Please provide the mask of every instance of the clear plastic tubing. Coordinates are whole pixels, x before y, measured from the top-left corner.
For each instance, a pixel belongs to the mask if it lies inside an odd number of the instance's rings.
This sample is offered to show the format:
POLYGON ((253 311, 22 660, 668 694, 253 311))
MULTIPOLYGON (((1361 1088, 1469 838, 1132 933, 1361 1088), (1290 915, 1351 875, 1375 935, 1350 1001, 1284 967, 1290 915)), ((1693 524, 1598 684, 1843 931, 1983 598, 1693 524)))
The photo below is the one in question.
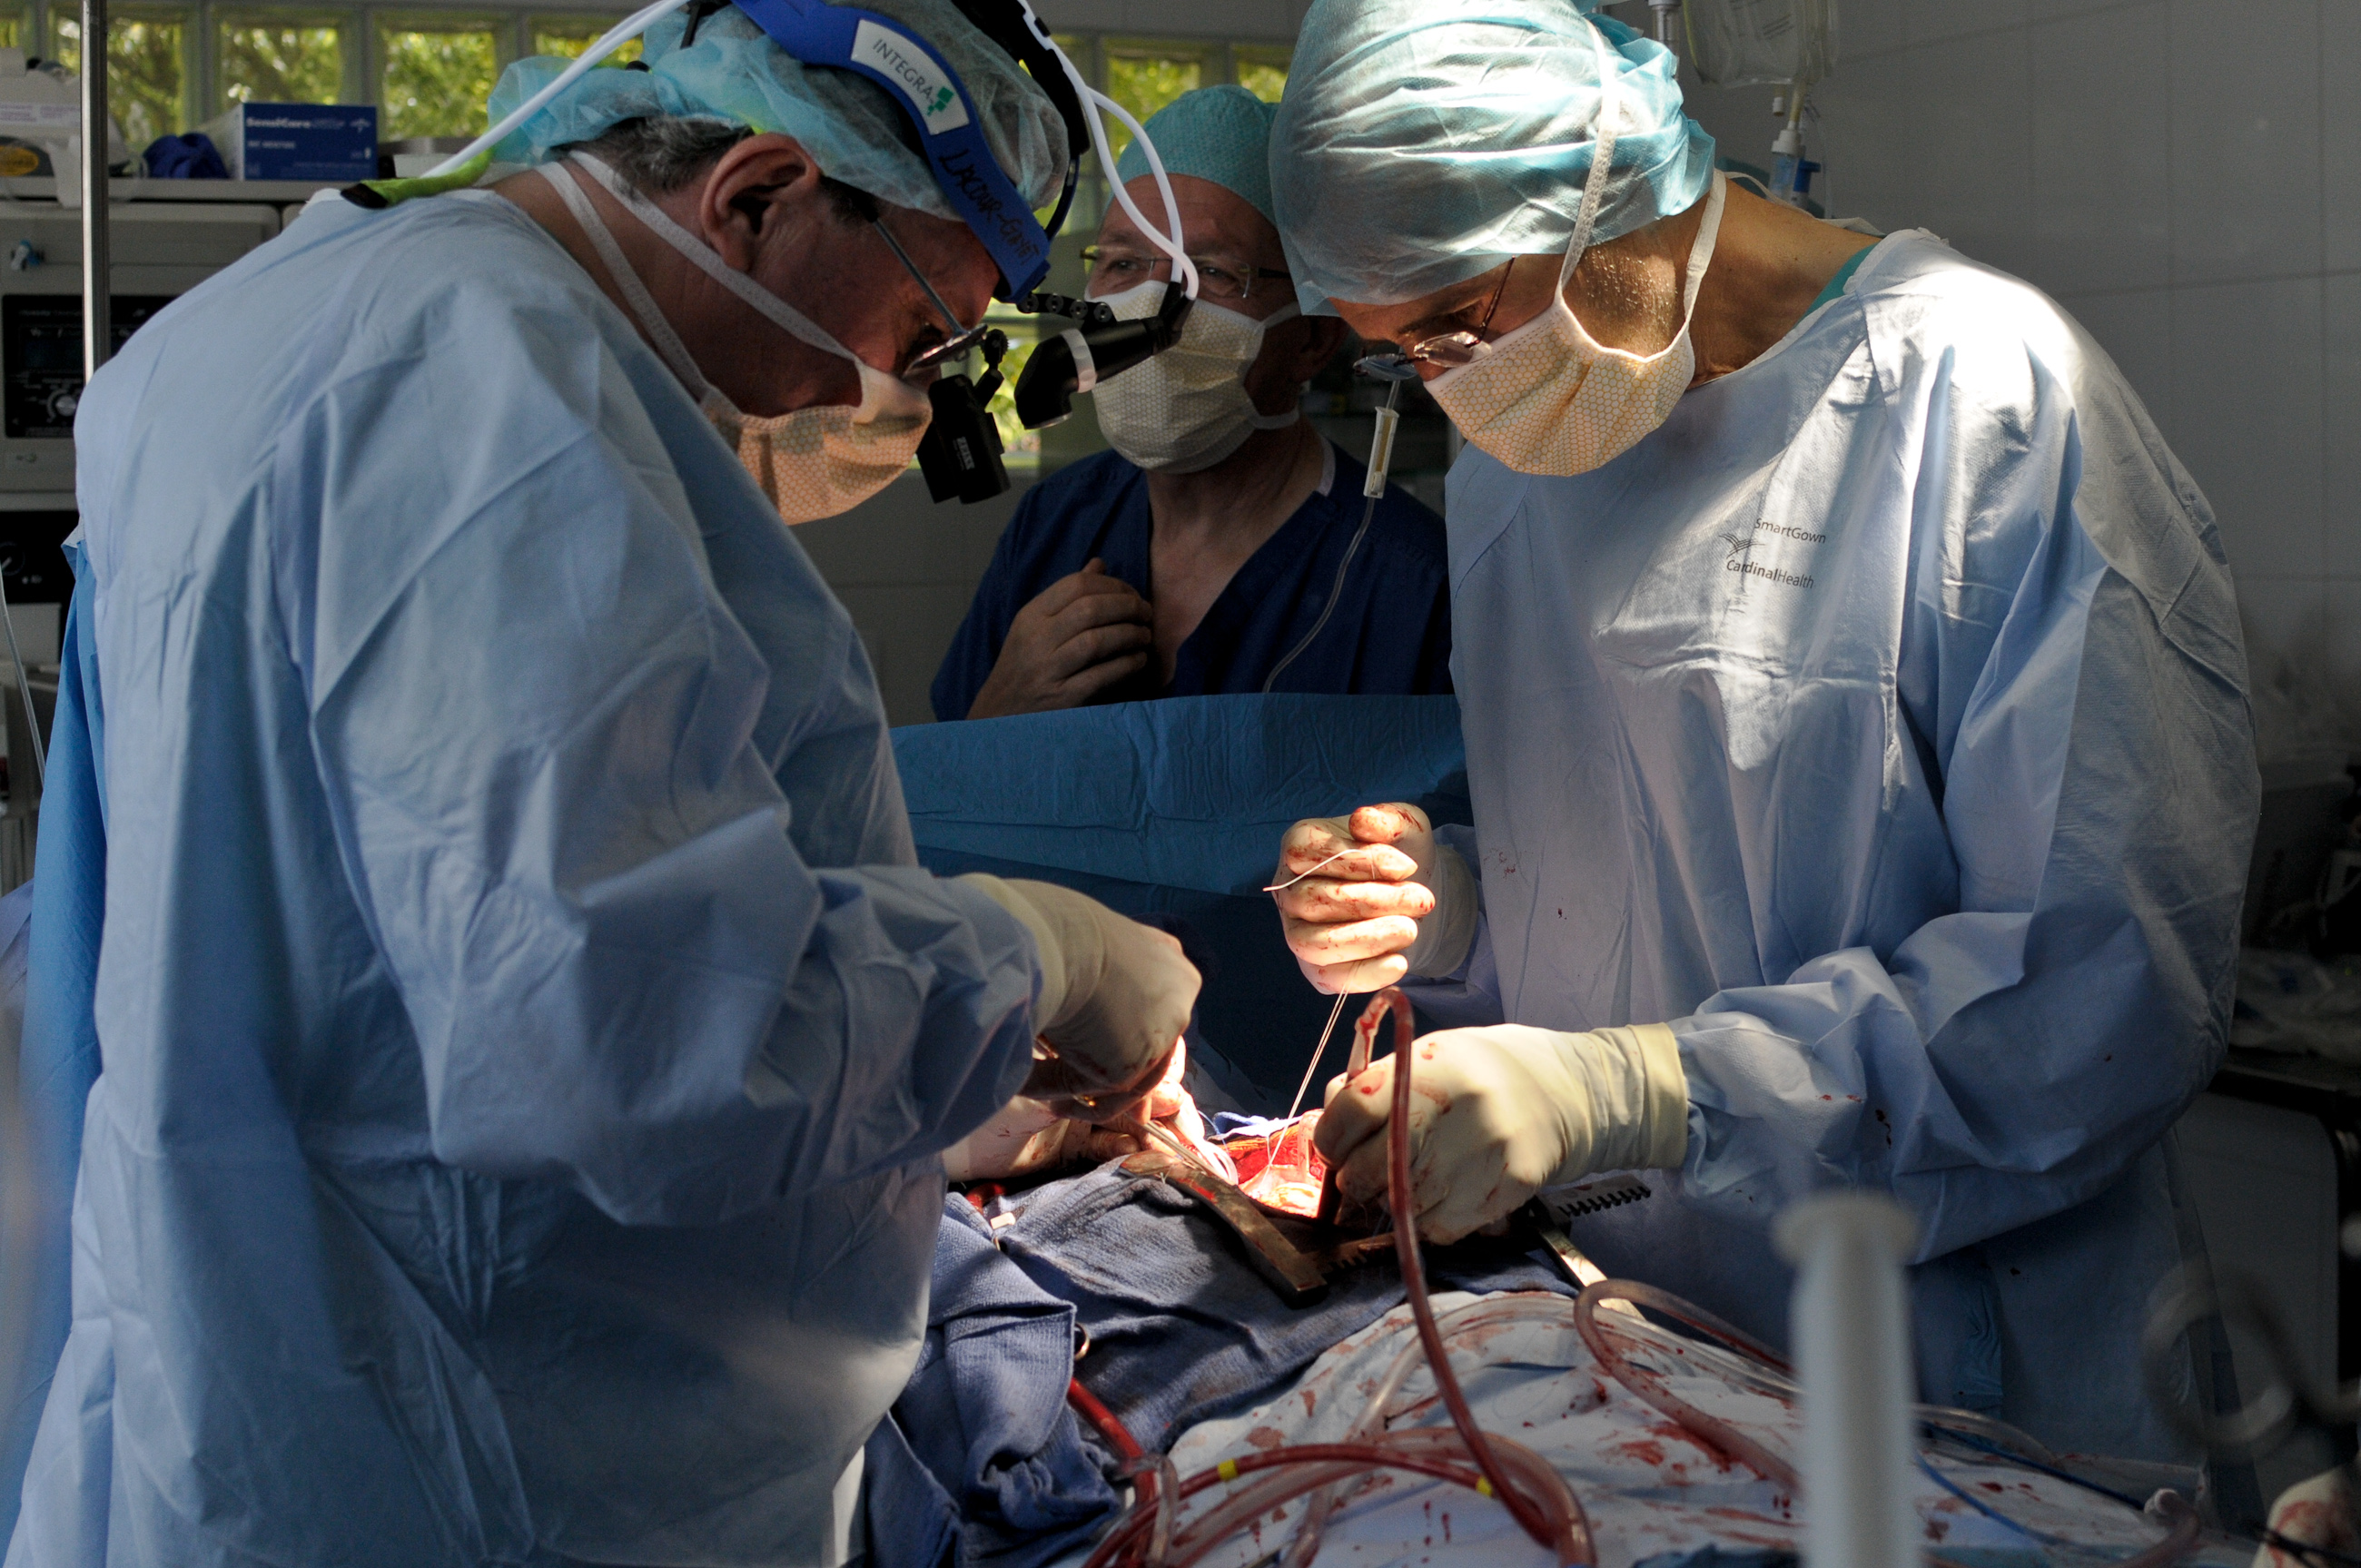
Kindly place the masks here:
MULTIPOLYGON (((1565 1299, 1547 1293, 1521 1293, 1481 1299, 1451 1310, 1437 1320, 1445 1344, 1460 1334, 1516 1321, 1563 1322, 1565 1311, 1565 1299)), ((1392 1406, 1409 1375, 1424 1362, 1424 1345, 1414 1335, 1380 1380, 1360 1417, 1345 1440, 1348 1442, 1369 1442, 1384 1436, 1386 1424, 1394 1413, 1392 1406)), ((1314 1494, 1295 1539, 1285 1554, 1283 1568, 1303 1568, 1318 1552, 1327 1518, 1350 1494, 1340 1497, 1340 1486, 1329 1485, 1314 1494)))
MULTIPOLYGON (((1284 1501, 1365 1475, 1370 1466, 1413 1472, 1475 1489, 1502 1502, 1526 1532, 1565 1565, 1596 1563, 1586 1517, 1564 1477, 1531 1450, 1477 1429, 1450 1364, 1441 1328, 1428 1299, 1412 1212, 1408 1136, 1412 1025, 1409 1003, 1390 988, 1373 1000, 1361 1026, 1372 1032, 1390 1008, 1396 1020, 1394 1099, 1388 1135, 1389 1195, 1405 1288, 1418 1332, 1416 1353, 1427 1363, 1455 1430, 1422 1429, 1383 1434, 1365 1442, 1279 1448, 1223 1464, 1173 1486, 1159 1486, 1155 1503, 1137 1505, 1100 1540, 1084 1568, 1105 1568, 1130 1555, 1147 1568, 1189 1568, 1235 1530, 1284 1501), (1199 1491, 1263 1470, 1282 1471, 1234 1495, 1195 1520, 1172 1528, 1172 1508, 1199 1491), (1464 1453, 1474 1468, 1455 1462, 1464 1453)), ((1404 1350, 1355 1430, 1360 1433, 1382 1426, 1386 1406, 1406 1377, 1413 1351, 1404 1350)), ((1488 1301, 1451 1315, 1455 1328, 1472 1327, 1488 1307, 1507 1318, 1523 1310, 1488 1301)))

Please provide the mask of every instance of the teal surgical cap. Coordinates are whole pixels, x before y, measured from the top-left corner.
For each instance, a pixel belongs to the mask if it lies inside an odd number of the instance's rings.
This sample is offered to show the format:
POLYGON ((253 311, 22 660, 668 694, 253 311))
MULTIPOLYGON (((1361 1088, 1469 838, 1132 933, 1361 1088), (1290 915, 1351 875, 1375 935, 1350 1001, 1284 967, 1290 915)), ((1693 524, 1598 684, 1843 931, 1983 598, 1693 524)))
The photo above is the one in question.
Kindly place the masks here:
MULTIPOLYGON (((1238 85, 1224 85, 1185 93, 1145 122, 1145 127, 1168 173, 1200 178, 1234 192, 1276 225, 1270 167, 1271 126, 1277 109, 1238 85)), ((1118 159, 1118 176, 1124 182, 1150 174, 1150 169, 1137 137, 1118 159)), ((1160 208, 1142 203, 1153 217, 1160 217, 1160 208)))
POLYGON ((1304 309, 1327 312, 1331 298, 1381 305, 1411 301, 1489 270, 1516 255, 1563 251, 1571 241, 1581 204, 1602 98, 1601 64, 1612 72, 1620 115, 1594 241, 1609 240, 1697 203, 1710 185, 1714 143, 1683 111, 1673 54, 1617 21, 1587 14, 1574 0, 1314 0, 1299 39, 1274 131, 1271 175, 1276 214, 1304 309))
MULTIPOLYGON (((734 5, 704 20, 691 46, 680 47, 686 18, 676 12, 654 23, 643 37, 647 70, 592 69, 497 145, 498 162, 546 162, 555 148, 595 138, 621 121, 650 115, 715 118, 794 137, 812 154, 826 175, 893 203, 957 219, 923 159, 906 144, 906 116, 881 87, 850 71, 801 65, 774 44, 734 5)), ((962 17, 950 0, 863 0, 861 6, 903 23, 930 44, 957 73, 977 107, 988 146, 1012 182, 1038 208, 1052 205, 1062 184, 1068 154, 1064 126, 1051 102, 1011 57, 962 17)), ((493 123, 544 87, 571 62, 555 57, 533 57, 509 66, 491 95, 489 113, 493 123)))

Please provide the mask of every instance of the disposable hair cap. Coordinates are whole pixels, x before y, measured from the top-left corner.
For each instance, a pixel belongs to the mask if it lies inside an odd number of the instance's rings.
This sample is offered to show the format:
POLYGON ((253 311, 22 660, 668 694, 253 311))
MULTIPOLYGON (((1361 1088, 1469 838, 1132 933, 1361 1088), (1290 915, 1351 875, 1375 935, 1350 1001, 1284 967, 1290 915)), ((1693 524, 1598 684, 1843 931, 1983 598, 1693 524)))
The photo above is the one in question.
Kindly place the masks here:
MULTIPOLYGON (((557 148, 595 138, 621 121, 651 115, 717 119, 796 138, 816 158, 825 174, 888 203, 957 219, 924 159, 908 147, 906 116, 882 87, 849 70, 804 66, 773 43, 752 19, 732 5, 703 20, 692 45, 681 47, 686 17, 677 12, 653 24, 644 36, 645 70, 592 69, 497 145, 494 159, 502 163, 542 164, 557 148)), ((965 19, 949 0, 862 0, 861 7, 906 25, 944 57, 975 104, 990 149, 1016 189, 1038 209, 1052 205, 1062 183, 1069 154, 1064 126, 1050 99, 1013 59, 965 19)), ((504 71, 489 102, 493 123, 555 79, 571 61, 543 55, 516 61, 504 71)))
POLYGON ((1712 138, 1683 112, 1675 56, 1620 23, 1590 14, 1573 0, 1314 0, 1301 34, 1272 136, 1271 181, 1276 216, 1305 311, 1334 314, 1331 298, 1382 305, 1410 301, 1490 270, 1515 255, 1561 252, 1573 238, 1609 72, 1619 124, 1593 243, 1608 241, 1695 204, 1710 185, 1712 138))

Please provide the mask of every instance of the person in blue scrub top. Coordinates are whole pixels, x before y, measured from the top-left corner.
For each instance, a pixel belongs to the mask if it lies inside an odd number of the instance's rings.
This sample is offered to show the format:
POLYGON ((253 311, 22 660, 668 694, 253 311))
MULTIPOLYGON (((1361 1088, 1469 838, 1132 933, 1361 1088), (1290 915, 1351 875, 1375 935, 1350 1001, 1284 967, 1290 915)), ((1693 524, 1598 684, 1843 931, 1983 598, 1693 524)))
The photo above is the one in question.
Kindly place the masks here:
MULTIPOLYGON (((997 269, 902 139, 885 88, 796 62, 729 7, 686 45, 678 12, 647 34, 647 71, 592 70, 499 144, 511 178, 440 195, 396 181, 380 211, 333 197, 149 322, 93 380, 76 420, 85 554, 74 653, 104 817, 103 935, 90 998, 103 1069, 89 1091, 73 1213, 72 1315, 25 1481, 8 1564, 844 1563, 860 1553, 864 1445, 916 1361, 948 1158, 988 1174, 1019 1141, 974 1142, 1016 1102, 1116 1114, 1165 1081, 1198 984, 1171 938, 1047 884, 932 876, 917 866, 877 689, 853 629, 784 522, 843 510, 903 472, 927 416, 928 351, 983 313, 997 269)), ((1068 155, 1049 99, 947 0, 865 0, 950 60, 1014 186, 1047 206, 1068 155)), ((493 102, 496 119, 567 62, 512 66, 493 102)), ((96 873, 44 855, 41 880, 96 873)))
MULTIPOLYGON (((1254 692, 1418 695, 1449 692, 1450 632, 1444 525, 1428 509, 1389 484, 1364 532, 1363 467, 1298 417, 1302 385, 1333 357, 1344 335, 1336 321, 1299 314, 1273 217, 1268 146, 1273 108, 1239 86, 1186 93, 1147 123, 1171 180, 1202 291, 1179 345, 1093 393, 1099 424, 1113 448, 1060 470, 1026 493, 1002 538, 932 686, 937 718, 982 718, 1145 697, 1254 692)), ((1112 203, 1093 248, 1088 292, 1127 318, 1154 313, 1170 265, 1112 203)), ((1163 209, 1137 142, 1118 160, 1130 194, 1152 216, 1163 209)))
MULTIPOLYGON (((1299 291, 1406 353, 1471 444, 1448 481, 1455 655, 1475 826, 1441 831, 1381 803, 1288 834, 1281 874, 1346 857, 1279 895, 1298 960, 1323 989, 1356 992, 1401 981, 1445 1029, 1421 1042, 1412 1136, 1421 1224, 1447 1238, 1506 1214, 1537 1188, 1609 1169, 1644 1169, 1655 1196, 1587 1222, 1579 1241, 1607 1270, 1665 1286, 1777 1343, 1789 1292, 1769 1223, 1791 1201, 1827 1187, 1887 1194, 1916 1218, 1915 1338, 1923 1398, 1993 1411, 2056 1448, 2166 1458, 2180 1446, 2142 1390, 2144 1308, 2182 1252, 2168 1130, 2223 1059, 2257 783, 2235 593, 2212 512, 2110 359, 2054 302, 1916 229, 1875 240, 1727 186, 1661 48, 1568 0, 1315 0, 1274 135, 1275 202, 1299 291)), ((1317 1135, 1349 1193, 1381 1193, 1389 1065, 1334 1091, 1317 1135)))

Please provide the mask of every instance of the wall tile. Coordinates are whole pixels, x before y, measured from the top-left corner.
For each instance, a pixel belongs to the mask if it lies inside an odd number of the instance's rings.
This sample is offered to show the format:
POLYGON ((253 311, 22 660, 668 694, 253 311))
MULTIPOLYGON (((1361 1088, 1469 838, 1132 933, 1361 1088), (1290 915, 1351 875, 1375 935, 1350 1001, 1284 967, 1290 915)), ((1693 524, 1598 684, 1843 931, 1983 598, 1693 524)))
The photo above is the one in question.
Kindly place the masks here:
MULTIPOLYGON (((1817 141, 1808 153, 1826 168, 1817 187, 1841 215, 1861 215, 1888 230, 1919 224, 1927 205, 1911 150, 1913 122, 1908 82, 1916 51, 1905 50, 1844 66, 1814 93, 1821 113, 1817 141)), ((1754 122, 1762 130, 1743 133, 1757 150, 1735 155, 1755 162, 1766 158, 1775 126, 1766 112, 1754 122)))
POLYGON ((2027 0, 1900 0, 1901 24, 1905 42, 1912 45, 1965 35, 2022 27, 2027 16, 2027 0))
POLYGON ((1838 28, 1839 74, 1857 61, 1900 48, 1904 45, 1903 16, 1908 0, 1840 0, 1838 28))
MULTIPOLYGON (((2348 274, 2323 280, 2323 422, 2325 433, 2323 491, 2323 571, 2330 577, 2355 580, 2351 593, 2361 597, 2361 276, 2348 274)), ((2361 603, 2348 612, 2361 624, 2361 603)))
POLYGON ((2336 764, 2320 754, 2337 748, 2336 729, 2343 729, 2347 747, 2361 729, 2361 637, 2356 637, 2356 619, 2343 600, 2352 587, 2304 577, 2241 577, 2238 582, 2240 616, 2246 641, 2250 691, 2256 694, 2257 737, 2267 790, 2325 773, 2333 776, 2336 764))
POLYGON ((2169 135, 2169 0, 2147 0, 2142 4, 2040 25, 2030 29, 2032 200, 2029 280, 2055 294, 2169 283, 2170 200, 2165 160, 2158 155, 2169 135))
POLYGON ((2035 24, 2105 10, 2122 8, 2139 3, 2139 0, 2027 0, 2027 20, 2035 24))
MULTIPOLYGON (((1767 170, 1771 159, 1770 145, 1779 127, 1779 121, 1768 112, 1774 90, 1765 87, 1722 88, 1703 83, 1696 78, 1693 68, 1684 65, 1681 76, 1685 110, 1715 138, 1719 154, 1767 170)), ((1886 61, 1870 61, 1858 68, 1865 73, 1887 67, 1886 61)), ((1824 102, 1834 82, 1822 86, 1818 94, 1824 102)), ((1817 148, 1809 155, 1820 157, 1817 148)))
POLYGON ((2331 270, 2361 268, 2361 6, 2349 0, 2332 0, 2322 8, 2321 65, 2323 112, 2324 265, 2331 270))
POLYGON ((2172 304, 2169 293, 2160 289, 2138 291, 2065 298, 2061 303, 2107 351, 2169 442, 2173 433, 2172 304))
POLYGON ((2217 0, 2172 0, 2171 127, 2169 146, 2156 150, 2169 159, 2172 190, 2174 279, 2180 284, 2314 272, 2320 266, 2322 224, 2320 80, 2316 64, 2321 0, 2241 0, 2233 21, 2217 0))
MULTIPOLYGON (((2023 29, 1980 34, 1910 49, 1896 58, 1901 98, 1897 144, 1882 153, 1903 192, 1899 221, 1932 228, 1963 253, 2023 276, 2035 258, 2026 215, 2031 203, 2030 69, 2023 29)), ((1843 168, 1837 167, 1835 194, 1839 206, 1849 207, 1843 168)))
POLYGON ((2323 607, 2322 674, 2351 734, 2361 735, 2361 584, 2334 578, 2321 585, 2323 607))
POLYGON ((2327 648, 2326 624, 2323 616, 2324 585, 2312 576, 2236 573, 2240 619, 2245 637, 2251 679, 2258 684, 2283 685, 2289 666, 2299 672, 2320 669, 2327 648))
POLYGON ((838 591, 868 650, 890 724, 899 725, 932 721, 929 687, 972 596, 972 585, 856 587, 838 591))
POLYGON ((795 535, 833 588, 927 583, 975 583, 981 576, 1001 533, 1029 480, 1012 473, 1016 484, 1007 494, 973 505, 932 503, 919 476, 905 474, 886 489, 845 515, 798 526, 795 535))
POLYGON ((2322 561, 2322 289, 2317 278, 2175 290, 2173 296, 2173 445, 2212 502, 2233 567, 2241 575, 2317 579, 2322 561))

